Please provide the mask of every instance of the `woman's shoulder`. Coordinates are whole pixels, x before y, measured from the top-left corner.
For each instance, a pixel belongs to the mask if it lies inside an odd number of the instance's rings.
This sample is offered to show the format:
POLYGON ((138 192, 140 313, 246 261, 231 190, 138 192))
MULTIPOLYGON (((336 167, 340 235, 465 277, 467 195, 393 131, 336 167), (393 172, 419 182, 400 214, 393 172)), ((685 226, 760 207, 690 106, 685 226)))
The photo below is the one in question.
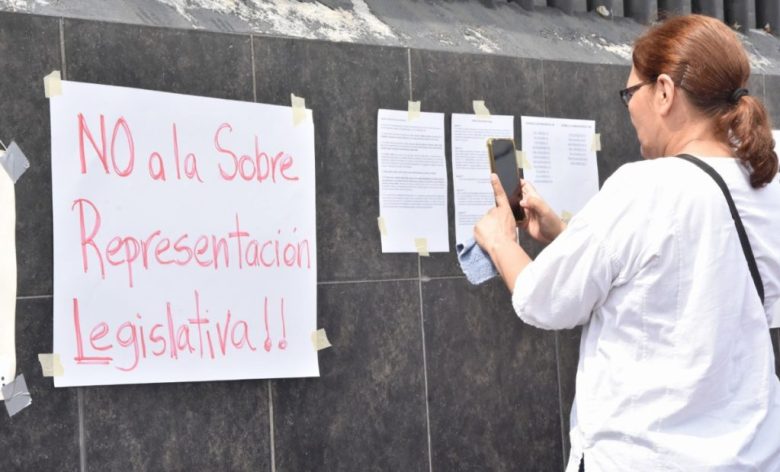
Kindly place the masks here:
POLYGON ((708 175, 694 165, 681 159, 671 158, 659 158, 628 163, 621 166, 606 180, 600 192, 602 199, 606 205, 640 211, 648 217, 653 215, 686 214, 692 209, 698 207, 701 201, 715 201, 720 191, 708 175))
POLYGON ((665 191, 684 188, 684 184, 690 177, 688 166, 694 170, 694 166, 680 159, 668 158, 637 161, 624 164, 617 169, 604 183, 603 190, 608 191, 612 190, 622 192, 636 196, 641 196, 640 190, 653 192, 663 190, 665 191))
POLYGON ((665 178, 663 180, 673 179, 680 175, 680 169, 690 169, 699 172, 694 165, 681 159, 673 157, 660 157, 662 158, 646 159, 627 163, 620 166, 613 175, 620 179, 632 179, 647 180, 646 177, 653 176, 660 176, 665 178))
MULTIPOLYGON (((633 162, 622 165, 605 183, 605 188, 608 184, 621 187, 663 192, 683 192, 687 194, 698 188, 702 188, 706 193, 710 190, 718 188, 712 186, 712 178, 694 164, 674 157, 663 157, 659 158, 633 162)), ((728 158, 716 158, 710 159, 704 158, 706 162, 716 169, 730 185, 749 184, 747 176, 738 161, 728 158)))

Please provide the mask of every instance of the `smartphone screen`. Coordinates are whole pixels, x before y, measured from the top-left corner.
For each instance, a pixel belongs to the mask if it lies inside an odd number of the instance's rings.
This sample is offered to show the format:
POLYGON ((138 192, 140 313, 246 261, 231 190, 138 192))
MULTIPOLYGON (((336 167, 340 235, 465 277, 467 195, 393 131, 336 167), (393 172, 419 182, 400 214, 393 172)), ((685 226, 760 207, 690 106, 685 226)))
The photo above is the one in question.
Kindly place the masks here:
POLYGON ((492 164, 492 169, 498 176, 504 190, 510 202, 510 206, 517 221, 524 219, 524 212, 518 201, 522 198, 520 187, 521 170, 518 168, 514 142, 512 139, 492 139, 488 147, 491 152, 492 164))

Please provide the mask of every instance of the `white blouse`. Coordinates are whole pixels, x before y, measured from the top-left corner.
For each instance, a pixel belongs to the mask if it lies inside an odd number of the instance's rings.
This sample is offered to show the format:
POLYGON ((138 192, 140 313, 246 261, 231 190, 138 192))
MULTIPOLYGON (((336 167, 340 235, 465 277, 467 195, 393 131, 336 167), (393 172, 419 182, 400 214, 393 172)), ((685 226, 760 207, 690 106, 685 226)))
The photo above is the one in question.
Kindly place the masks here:
POLYGON ((726 181, 746 229, 764 285, 765 303, 762 307, 725 199, 713 179, 691 163, 673 157, 625 164, 608 179, 602 189, 570 223, 567 229, 517 276, 512 304, 523 322, 545 329, 563 329, 583 325, 570 434, 572 447, 567 472, 576 472, 583 452, 587 471, 780 471, 780 381, 777 377, 767 319, 780 295, 780 181, 758 190, 750 188, 747 170, 734 158, 704 158, 726 181))

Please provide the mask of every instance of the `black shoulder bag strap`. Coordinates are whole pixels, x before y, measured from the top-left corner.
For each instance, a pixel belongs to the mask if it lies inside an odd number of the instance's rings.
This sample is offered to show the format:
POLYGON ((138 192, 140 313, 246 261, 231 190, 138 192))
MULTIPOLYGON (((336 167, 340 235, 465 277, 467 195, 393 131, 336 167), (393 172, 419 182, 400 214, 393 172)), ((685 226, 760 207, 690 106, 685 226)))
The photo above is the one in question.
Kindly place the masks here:
POLYGON ((685 154, 676 156, 697 166, 707 173, 717 183, 726 199, 739 236, 740 241, 752 278, 763 306, 764 300, 764 288, 750 244, 742 222, 727 186, 720 175, 712 167, 701 160, 691 155, 685 154))

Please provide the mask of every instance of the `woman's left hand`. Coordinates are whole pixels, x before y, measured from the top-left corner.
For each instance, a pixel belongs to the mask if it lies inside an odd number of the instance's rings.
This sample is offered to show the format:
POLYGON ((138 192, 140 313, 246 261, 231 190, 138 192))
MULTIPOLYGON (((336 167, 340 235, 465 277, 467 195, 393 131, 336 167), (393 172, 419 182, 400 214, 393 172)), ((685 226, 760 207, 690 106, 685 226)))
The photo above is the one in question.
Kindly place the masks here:
POLYGON ((474 236, 477 244, 490 254, 500 245, 507 242, 516 243, 516 222, 509 203, 508 199, 496 174, 491 174, 491 182, 495 196, 496 206, 488 211, 475 226, 474 231, 474 236))

